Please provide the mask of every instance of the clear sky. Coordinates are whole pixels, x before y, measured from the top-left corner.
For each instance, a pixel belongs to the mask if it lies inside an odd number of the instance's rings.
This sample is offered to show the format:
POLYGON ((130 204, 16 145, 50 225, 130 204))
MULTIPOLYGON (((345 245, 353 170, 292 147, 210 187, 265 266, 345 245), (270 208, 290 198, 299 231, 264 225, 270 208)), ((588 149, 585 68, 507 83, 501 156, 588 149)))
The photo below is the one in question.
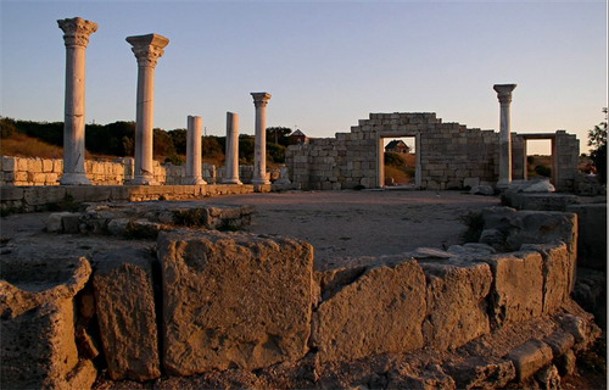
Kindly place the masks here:
POLYGON ((227 110, 240 114, 241 133, 254 134, 254 108, 250 92, 266 91, 273 95, 268 107, 268 126, 297 127, 311 137, 333 137, 336 132, 346 132, 372 112, 435 112, 445 122, 458 122, 472 128, 499 129, 499 105, 492 84, 517 83, 512 105, 512 130, 519 132, 553 132, 559 128, 578 135, 582 152, 588 151, 586 131, 604 119, 601 109, 607 105, 607 2, 603 0, 549 1, 124 1, 56 1, 0 0, 1 82, 0 116, 41 121, 62 121, 64 108, 65 48, 56 20, 79 16, 99 24, 98 31, 92 35, 87 50, 87 122, 101 123, 135 119, 137 66, 126 36, 156 33, 171 39, 156 69, 155 126, 167 129, 185 128, 187 115, 201 115, 208 134, 225 135, 227 110))

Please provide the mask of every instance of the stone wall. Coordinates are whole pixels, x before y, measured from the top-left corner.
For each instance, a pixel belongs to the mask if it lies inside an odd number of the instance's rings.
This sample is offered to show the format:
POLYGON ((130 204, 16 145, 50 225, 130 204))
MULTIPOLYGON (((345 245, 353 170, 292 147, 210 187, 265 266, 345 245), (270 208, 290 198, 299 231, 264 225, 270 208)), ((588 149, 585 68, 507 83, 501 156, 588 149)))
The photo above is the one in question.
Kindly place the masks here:
MULTIPOLYGON (((494 343, 483 340, 468 350, 467 359, 453 356, 444 362, 441 358, 413 373, 405 369, 416 367, 416 358, 408 358, 389 375, 389 366, 376 371, 393 380, 414 380, 430 369, 444 379, 446 388, 469 388, 464 382, 482 381, 477 385, 486 388, 501 387, 512 381, 523 382, 544 368, 556 369, 555 365, 588 347, 599 334, 589 316, 570 300, 577 236, 576 214, 549 212, 517 212, 510 208, 485 210, 482 242, 450 247, 445 251, 426 248, 398 256, 354 259, 345 266, 314 269, 314 250, 308 243, 294 239, 208 230, 191 230, 177 227, 159 233, 153 254, 150 249, 137 250, 131 241, 123 248, 97 252, 93 258, 76 268, 54 260, 51 266, 81 272, 81 277, 57 274, 69 286, 62 289, 51 283, 54 293, 45 291, 28 292, 28 282, 32 275, 19 267, 20 258, 14 257, 13 274, 3 273, 0 288, 9 299, 0 300, 3 333, 17 338, 12 329, 30 321, 44 324, 47 318, 31 309, 51 307, 74 297, 82 287, 92 268, 90 291, 81 293, 81 299, 94 295, 96 314, 110 379, 152 380, 164 374, 183 376, 214 372, 216 377, 242 372, 238 387, 247 387, 247 379, 257 375, 272 380, 291 375, 300 378, 297 387, 346 387, 320 384, 324 370, 334 367, 349 371, 349 366, 380 355, 455 351, 467 344, 504 331, 510 334, 490 356, 476 356, 476 367, 471 367, 472 352, 480 353, 494 343), (537 334, 509 331, 532 322, 537 334), (488 377, 479 377, 489 369, 488 377)), ((27 385, 66 382, 86 356, 72 348, 68 367, 48 363, 45 359, 65 359, 52 355, 38 361, 39 374, 27 385)), ((3 359, 10 355, 12 364, 2 364, 2 387, 23 385, 10 369, 37 357, 18 353, 15 343, 4 340, 1 349, 3 359)), ((73 329, 59 323, 62 339, 74 345, 73 329)), ((83 315, 70 305, 63 317, 83 315)))
MULTIPOLYGON (((63 160, 59 159, 26 158, 22 157, 3 156, 0 159, 0 185, 23 186, 42 186, 59 185, 59 180, 63 173, 63 160)), ((134 158, 118 158, 114 162, 85 160, 85 169, 88 179, 95 185, 120 185, 127 184, 134 177, 134 158)), ((186 166, 176 166, 170 163, 162 164, 155 160, 153 164, 155 180, 160 184, 177 185, 185 184, 186 166)), ((222 180, 224 171, 223 167, 217 168, 214 164, 202 163, 202 175, 207 184, 220 184, 222 180)), ((239 167, 241 182, 250 183, 253 175, 253 166, 242 165, 239 167)), ((271 181, 280 180, 280 168, 272 168, 268 173, 271 181)))
MULTIPOLYGON (((494 184, 498 177, 498 134, 491 130, 471 129, 457 123, 445 123, 433 113, 371 113, 368 119, 360 120, 358 126, 351 127, 351 133, 337 133, 335 138, 313 139, 307 144, 288 146, 286 161, 293 182, 305 189, 351 189, 360 186, 367 188, 383 187, 384 183, 384 173, 382 169, 383 147, 382 138, 416 137, 417 171, 415 181, 418 188, 436 190, 465 188, 472 183, 486 182, 494 184)), ((555 185, 560 192, 573 189, 579 151, 576 137, 559 130, 553 137, 555 144, 554 158, 557 162, 558 179, 555 185)), ((514 178, 522 178, 524 170, 522 153, 525 149, 525 141, 512 133, 514 161, 514 178)))

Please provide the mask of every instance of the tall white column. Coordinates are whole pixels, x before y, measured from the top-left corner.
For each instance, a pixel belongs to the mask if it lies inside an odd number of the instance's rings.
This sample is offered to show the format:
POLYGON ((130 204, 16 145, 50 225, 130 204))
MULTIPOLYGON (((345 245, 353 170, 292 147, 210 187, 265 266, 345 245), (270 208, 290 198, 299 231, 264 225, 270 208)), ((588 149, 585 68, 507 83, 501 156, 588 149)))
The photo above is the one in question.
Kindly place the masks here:
POLYGON ((497 84, 492 87, 497 93, 498 99, 500 103, 500 137, 499 160, 499 179, 497 183, 497 188, 504 189, 508 187, 512 180, 512 164, 511 141, 510 110, 510 106, 512 99, 512 91, 516 88, 517 84, 497 84))
POLYGON ((64 185, 74 185, 91 184, 85 173, 85 96, 86 52, 90 35, 97 31, 98 25, 90 21, 77 17, 57 21, 59 27, 64 33, 64 41, 66 49, 65 107, 63 140, 64 170, 60 183, 64 185))
POLYGON ((237 113, 227 112, 227 127, 225 155, 225 173, 222 182, 225 184, 242 184, 239 177, 239 117, 237 113))
POLYGON ((201 116, 188 116, 187 121, 187 148, 186 152, 187 156, 186 171, 186 184, 198 185, 207 184, 202 178, 201 169, 201 144, 202 126, 203 122, 201 116))
POLYGON ((136 121, 135 142, 135 170, 133 184, 149 185, 156 184, 153 174, 153 132, 154 110, 154 75, 158 59, 164 54, 164 49, 169 42, 167 38, 157 34, 126 37, 127 42, 133 46, 132 50, 138 62, 138 75, 136 121))
POLYGON ((255 184, 270 184, 270 182, 267 178, 266 173, 266 108, 271 97, 271 94, 264 92, 257 93, 251 93, 254 100, 255 110, 255 150, 254 169, 252 183, 255 184))

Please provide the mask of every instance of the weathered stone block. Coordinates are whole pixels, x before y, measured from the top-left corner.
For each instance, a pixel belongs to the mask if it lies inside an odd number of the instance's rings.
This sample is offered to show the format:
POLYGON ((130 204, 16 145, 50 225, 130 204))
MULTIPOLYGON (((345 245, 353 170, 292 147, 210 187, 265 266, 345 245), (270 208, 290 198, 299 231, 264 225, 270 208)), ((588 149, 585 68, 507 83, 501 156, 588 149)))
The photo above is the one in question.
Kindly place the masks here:
POLYGON ((565 244, 561 243, 556 245, 547 244, 537 245, 526 244, 520 247, 523 250, 530 250, 539 252, 542 256, 543 262, 543 313, 553 313, 569 298, 574 286, 576 265, 565 244))
POLYGON ((607 215, 605 202, 597 204, 591 204, 573 205, 568 207, 567 211, 576 213, 578 217, 579 221, 578 250, 578 265, 585 267, 604 271, 607 267, 606 257, 607 251, 607 215))
POLYGON ((312 274, 313 270, 313 248, 307 243, 285 238, 272 238, 240 233, 223 233, 212 231, 179 230, 160 234, 158 240, 158 256, 161 261, 163 280, 164 365, 170 373, 188 375, 213 369, 225 369, 235 366, 247 369, 261 368, 280 362, 292 362, 302 358, 307 351, 313 300, 312 274))
POLYGON ((534 339, 528 342, 511 352, 507 357, 512 360, 516 369, 518 381, 522 381, 529 378, 542 368, 547 365, 552 361, 553 357, 551 348, 546 344, 539 340, 534 339))
POLYGON ((0 346, 0 388, 68 388, 68 380, 77 366, 78 356, 74 333, 74 295, 84 287, 91 273, 91 268, 87 260, 82 258, 76 260, 54 259, 44 262, 31 260, 25 261, 9 258, 3 260, 0 284, 0 332, 2 339, 0 346))
POLYGON ((312 341, 319 350, 318 354, 320 361, 346 361, 384 352, 408 352, 422 347, 424 342, 421 324, 425 315, 425 275, 416 260, 405 260, 392 264, 379 265, 369 269, 358 278, 338 291, 319 305, 314 320, 312 341))
POLYGON ((454 379, 458 389, 485 389, 502 388, 516 378, 516 370, 511 360, 502 360, 479 357, 472 357, 456 364, 451 362, 446 365, 445 369, 450 376, 454 379))
POLYGON ((160 361, 159 357, 152 270, 152 263, 156 260, 144 250, 126 249, 121 251, 109 252, 97 255, 94 259, 97 267, 93 280, 98 321, 110 377, 115 380, 128 379, 143 381, 154 379, 160 376, 160 361))
POLYGON ((494 282, 491 290, 492 305, 490 309, 491 317, 491 326, 496 327, 501 327, 506 324, 524 321, 541 315, 543 304, 543 286, 542 259, 540 254, 536 252, 513 252, 515 253, 494 255, 489 260, 485 260, 491 267, 494 282))
POLYGON ((420 263, 427 277, 427 313, 423 326, 425 344, 439 350, 454 349, 470 341, 479 336, 490 332, 490 324, 485 300, 490 291, 492 280, 490 266, 485 263, 460 263, 455 261, 438 263, 433 261, 420 263))

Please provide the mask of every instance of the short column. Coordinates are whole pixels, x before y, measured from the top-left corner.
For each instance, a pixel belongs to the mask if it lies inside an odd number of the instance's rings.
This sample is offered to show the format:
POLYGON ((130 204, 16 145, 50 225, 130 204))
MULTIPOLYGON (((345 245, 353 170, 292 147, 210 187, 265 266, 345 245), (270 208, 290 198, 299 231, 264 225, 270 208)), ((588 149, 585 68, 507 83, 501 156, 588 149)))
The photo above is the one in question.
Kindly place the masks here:
POLYGON ((186 152, 187 156, 186 171, 186 184, 196 185, 207 184, 202 178, 201 169, 201 151, 202 119, 200 116, 188 116, 187 121, 187 148, 186 152))
POLYGON ((63 148, 64 160, 63 167, 63 173, 60 183, 64 185, 78 185, 91 184, 85 173, 85 101, 86 49, 91 34, 97 31, 98 24, 79 17, 57 21, 59 27, 64 33, 64 41, 66 48, 65 110, 64 117, 63 148))
POLYGON ((126 37, 127 42, 133 46, 132 50, 138 62, 138 73, 137 96, 135 141, 135 168, 133 184, 146 185, 155 184, 153 166, 153 133, 154 111, 154 74, 158 59, 164 54, 164 49, 169 42, 167 38, 157 34, 126 37))
POLYGON ((254 100, 255 110, 255 151, 254 168, 252 184, 270 184, 270 183, 266 175, 266 108, 271 97, 271 94, 264 92, 257 93, 251 93, 254 100))
POLYGON ((225 171, 222 183, 227 184, 242 184, 239 177, 239 117, 237 113, 227 112, 227 126, 225 156, 225 171))
POLYGON ((510 106, 512 99, 512 91, 516 88, 517 84, 497 84, 492 87, 497 93, 498 99, 500 103, 500 129, 499 168, 499 179, 497 183, 497 188, 504 189, 508 187, 512 180, 512 164, 511 141, 510 110, 510 106))

